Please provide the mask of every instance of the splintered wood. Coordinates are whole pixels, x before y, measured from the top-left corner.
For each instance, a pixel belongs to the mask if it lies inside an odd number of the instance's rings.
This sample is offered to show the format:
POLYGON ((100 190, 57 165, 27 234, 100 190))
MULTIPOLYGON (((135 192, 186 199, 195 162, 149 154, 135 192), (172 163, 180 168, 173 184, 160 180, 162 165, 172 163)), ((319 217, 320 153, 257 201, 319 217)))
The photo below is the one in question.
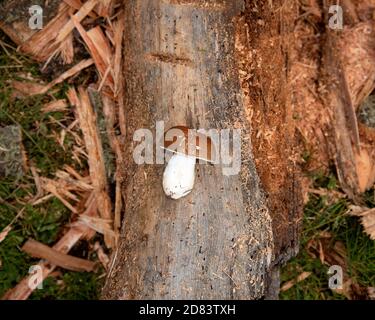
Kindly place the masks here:
MULTIPOLYGON (((103 150, 97 126, 96 116, 90 102, 90 100, 87 92, 83 87, 79 87, 79 97, 74 89, 70 89, 69 97, 73 97, 71 104, 75 103, 76 108, 81 129, 83 133, 88 154, 89 169, 91 178, 98 204, 98 207, 101 217, 105 219, 112 219, 112 206, 108 191, 108 185, 105 168, 103 150)), ((112 236, 107 233, 105 235, 105 239, 107 246, 112 247, 114 244, 114 240, 112 236)))
POLYGON ((57 37, 55 41, 57 45, 59 43, 60 43, 72 32, 74 28, 74 24, 73 19, 73 17, 78 24, 80 22, 91 12, 98 2, 98 0, 90 0, 83 4, 76 14, 71 16, 71 18, 64 26, 59 32, 57 37))
POLYGON ((68 270, 75 271, 83 271, 90 272, 94 270, 95 264, 94 262, 79 258, 67 255, 45 245, 39 242, 32 239, 30 239, 22 246, 22 251, 29 254, 30 256, 47 260, 51 263, 57 266, 68 270))
POLYGON ((372 187, 375 181, 375 152, 374 145, 375 130, 359 122, 357 118, 358 111, 366 98, 373 93, 375 86, 375 22, 370 11, 374 4, 373 0, 369 1, 357 2, 349 0, 344 1, 340 4, 345 12, 345 21, 343 29, 331 29, 326 23, 322 31, 316 26, 324 19, 329 22, 330 15, 328 11, 331 5, 335 5, 337 1, 327 0, 323 4, 316 1, 306 2, 302 8, 304 19, 300 19, 297 23, 295 33, 295 40, 296 44, 291 59, 291 74, 293 93, 293 105, 298 128, 305 144, 304 148, 309 155, 309 159, 306 163, 307 171, 328 170, 330 163, 335 165, 340 185, 351 199, 357 199, 359 194, 372 187))
POLYGON ((25 53, 31 55, 34 59, 38 61, 43 62, 49 59, 51 55, 58 53, 59 44, 56 39, 64 25, 69 22, 69 18, 70 6, 63 2, 62 2, 57 13, 56 17, 51 20, 41 31, 35 33, 25 42, 16 44, 20 45, 20 50, 25 53))
POLYGON ((334 134, 334 144, 331 152, 336 155, 335 160, 338 175, 341 185, 350 198, 354 198, 358 194, 363 192, 373 185, 375 181, 374 171, 375 167, 375 155, 372 143, 368 143, 368 138, 365 130, 361 136, 356 113, 360 106, 375 87, 374 75, 375 71, 375 49, 370 45, 375 34, 374 22, 360 24, 338 36, 332 31, 328 32, 323 56, 327 77, 327 92, 324 99, 334 112, 333 130, 334 134), (360 66, 358 62, 358 56, 362 56, 360 66))

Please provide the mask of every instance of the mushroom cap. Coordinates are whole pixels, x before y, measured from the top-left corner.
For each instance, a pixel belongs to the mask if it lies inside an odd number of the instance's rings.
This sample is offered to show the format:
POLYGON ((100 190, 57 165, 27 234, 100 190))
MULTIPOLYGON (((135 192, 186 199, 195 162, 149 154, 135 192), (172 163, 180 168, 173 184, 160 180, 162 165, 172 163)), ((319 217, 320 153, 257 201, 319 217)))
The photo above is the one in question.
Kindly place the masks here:
POLYGON ((191 156, 197 159, 203 160, 209 162, 214 162, 215 152, 214 146, 210 137, 193 129, 191 129, 185 126, 175 126, 165 131, 164 136, 164 140, 162 144, 162 148, 175 154, 181 154, 191 156))

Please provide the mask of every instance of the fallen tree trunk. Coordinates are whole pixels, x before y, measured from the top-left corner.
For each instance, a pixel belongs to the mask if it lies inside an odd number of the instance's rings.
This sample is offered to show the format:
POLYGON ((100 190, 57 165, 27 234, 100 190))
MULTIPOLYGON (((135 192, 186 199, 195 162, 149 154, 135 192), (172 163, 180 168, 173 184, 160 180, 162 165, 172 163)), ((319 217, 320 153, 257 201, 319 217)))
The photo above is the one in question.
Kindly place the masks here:
MULTIPOLYGON (((277 269, 273 264, 289 259, 298 245, 298 220, 300 216, 298 193, 294 188, 296 180, 291 169, 286 177, 279 179, 280 172, 290 166, 283 158, 278 166, 262 166, 263 177, 278 179, 279 184, 263 181, 263 187, 254 161, 252 113, 262 111, 265 118, 271 120, 260 100, 245 103, 243 87, 245 80, 239 78, 239 53, 236 47, 236 32, 243 32, 250 16, 242 13, 252 10, 241 1, 132 0, 125 3, 125 46, 124 50, 125 110, 127 125, 127 140, 125 144, 124 190, 125 212, 119 247, 116 252, 102 297, 108 299, 255 299, 269 295, 274 298, 278 287, 277 269), (163 165, 135 165, 133 157, 134 143, 131 139, 137 130, 142 128, 155 130, 156 121, 165 121, 165 129, 178 125, 184 125, 190 128, 241 129, 241 170, 237 175, 225 176, 220 166, 197 165, 195 189, 187 196, 178 200, 167 199, 162 188, 163 165), (278 204, 290 201, 278 211, 278 204), (277 190, 276 186, 287 188, 282 192, 277 190), (267 294, 268 287, 272 288, 271 294, 267 294), (288 218, 291 211, 294 219, 288 218)), ((289 149, 288 142, 294 140, 282 126, 273 138, 265 134, 258 137, 259 141, 277 142, 289 149)), ((263 13, 269 23, 279 14, 265 1, 259 7, 259 17, 263 13)), ((275 68, 280 73, 275 76, 286 79, 283 57, 285 53, 279 43, 274 52, 282 60, 275 68)), ((285 95, 280 97, 276 108, 286 115, 287 99, 285 95)), ((278 91, 265 87, 262 94, 279 95, 278 91)), ((271 154, 258 152, 258 160, 266 159, 271 154)), ((264 30, 266 37, 273 37, 270 27, 264 30)), ((249 55, 252 48, 242 49, 242 54, 249 55)), ((275 154, 281 156, 289 150, 279 150, 275 154)), ((279 116, 279 124, 287 118, 279 116)), ((254 45, 261 45, 253 37, 254 45)), ((251 41, 246 37, 240 41, 251 41)))
MULTIPOLYGON (((120 249, 115 253, 103 298, 245 298, 276 297, 279 285, 278 267, 298 252, 298 234, 301 218, 301 185, 297 164, 303 151, 304 170, 312 172, 323 167, 327 173, 329 160, 335 165, 340 185, 348 196, 357 200, 357 195, 372 186, 375 179, 374 121, 367 112, 374 100, 374 0, 357 3, 347 0, 342 3, 345 23, 343 29, 331 29, 329 10, 335 1, 300 3, 292 1, 167 0, 129 1, 113 15, 112 1, 86 0, 81 8, 79 1, 52 1, 43 15, 48 23, 41 31, 31 30, 23 15, 34 2, 7 0, 1 6, 7 14, 0 15, 0 28, 20 47, 20 51, 31 55, 38 61, 53 65, 51 55, 61 55, 64 64, 72 64, 74 56, 73 45, 79 36, 71 33, 74 25, 87 45, 93 58, 76 64, 46 86, 13 81, 14 89, 32 94, 43 92, 59 83, 95 62, 101 76, 99 92, 108 80, 115 97, 113 101, 103 101, 110 113, 108 131, 112 131, 116 121, 114 114, 118 111, 118 125, 122 134, 126 133, 124 177, 118 176, 116 190, 116 231, 120 225, 121 206, 120 185, 124 182, 123 196, 127 202, 120 249), (196 174, 198 180, 193 192, 185 198, 175 201, 166 198, 161 187, 163 165, 140 166, 134 165, 132 136, 140 128, 155 129, 157 121, 165 121, 165 128, 182 125, 192 128, 242 129, 242 167, 238 175, 226 177, 220 167, 199 165, 196 174), (122 22, 126 20, 124 75, 120 73, 122 22), (90 25, 97 14, 108 17, 110 28, 90 25), (121 92, 123 75, 125 79, 125 97, 121 92), (116 110, 115 101, 124 107, 116 110)), ((112 141, 120 164, 123 159, 113 129, 112 141)), ((102 89, 102 94, 108 99, 111 92, 102 89)))

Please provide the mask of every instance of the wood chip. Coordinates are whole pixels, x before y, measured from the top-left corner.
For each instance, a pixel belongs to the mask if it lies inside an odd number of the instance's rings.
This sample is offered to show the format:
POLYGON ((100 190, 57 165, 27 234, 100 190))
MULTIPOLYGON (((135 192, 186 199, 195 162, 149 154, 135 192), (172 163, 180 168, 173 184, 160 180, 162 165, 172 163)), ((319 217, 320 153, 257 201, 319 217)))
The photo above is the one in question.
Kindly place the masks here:
MULTIPOLYGON (((76 106, 77 115, 80 122, 80 127, 83 133, 86 148, 88 155, 89 170, 92 182, 98 202, 98 207, 101 218, 109 220, 113 220, 112 213, 112 205, 108 190, 108 184, 106 174, 103 150, 97 125, 97 120, 87 92, 83 87, 79 87, 79 98, 74 89, 70 89, 69 97, 71 95, 71 100, 79 103, 76 106)), ((114 243, 113 235, 105 234, 105 240, 107 247, 112 247, 114 243)))
POLYGON ((286 283, 283 284, 280 290, 283 292, 288 290, 298 283, 304 280, 312 274, 311 272, 302 272, 297 278, 286 282, 286 283))
POLYGON ((74 58, 73 36, 73 34, 71 32, 61 44, 59 48, 60 54, 61 57, 64 64, 70 64, 73 62, 74 58))
MULTIPOLYGON (((63 0, 64 2, 73 8, 77 10, 80 10, 83 5, 82 1, 80 0, 63 0)), ((98 16, 93 12, 89 12, 88 15, 89 16, 93 18, 95 18, 98 16)))
POLYGON ((113 238, 115 236, 112 225, 113 224, 112 220, 107 219, 103 219, 96 217, 91 217, 83 214, 79 216, 78 222, 75 223, 86 225, 85 226, 89 227, 99 233, 105 235, 109 235, 113 238))
POLYGON ((57 78, 47 85, 41 93, 45 93, 49 90, 54 86, 60 83, 64 82, 64 81, 80 72, 81 70, 85 69, 90 66, 94 63, 93 59, 85 59, 87 60, 83 60, 73 67, 62 74, 57 78))
POLYGON ((28 96, 35 95, 39 94, 45 90, 45 85, 33 82, 17 81, 16 80, 11 82, 11 86, 17 91, 21 93, 24 96, 28 96))
POLYGON ((61 99, 59 100, 53 101, 47 104, 42 107, 42 111, 45 113, 54 112, 59 112, 66 111, 68 107, 68 105, 65 99, 61 99))
POLYGON ((369 189, 374 185, 375 179, 375 165, 373 157, 371 157, 369 153, 365 148, 361 148, 360 152, 355 154, 356 172, 357 172, 359 187, 360 192, 362 193, 369 189))
POLYGON ((92 184, 91 186, 91 181, 90 177, 86 177, 89 179, 82 178, 81 180, 77 180, 71 177, 69 173, 61 170, 57 170, 55 175, 58 179, 59 178, 58 182, 62 182, 63 181, 64 186, 66 186, 71 189, 79 191, 92 191, 93 189, 92 184))
MULTIPOLYGON (((78 22, 81 22, 93 9, 97 4, 99 0, 89 0, 83 4, 80 8, 78 12, 74 15, 74 19, 78 22)), ((56 39, 56 43, 60 43, 72 32, 74 28, 73 17, 71 17, 71 18, 62 28, 59 32, 57 37, 56 39)))
POLYGON ((114 36, 115 50, 115 54, 113 63, 115 91, 115 97, 122 93, 122 83, 121 85, 122 77, 122 50, 123 36, 125 25, 125 19, 123 13, 124 12, 120 12, 119 18, 114 24, 114 36))
POLYGON ((40 31, 36 33, 31 37, 24 43, 20 46, 20 51, 28 54, 38 61, 45 62, 60 46, 60 42, 56 44, 56 38, 59 33, 63 27, 69 20, 69 13, 70 7, 66 3, 62 2, 59 9, 58 14, 40 31))
POLYGON ((114 1, 112 0, 101 0, 97 7, 96 11, 97 11, 100 16, 104 17, 108 17, 112 14, 113 4, 114 1))
POLYGON ((96 242, 94 246, 94 250, 95 250, 98 256, 98 258, 101 263, 106 271, 108 271, 110 260, 107 254, 106 255, 102 246, 101 246, 99 242, 96 242))
MULTIPOLYGON (((112 57, 102 57, 103 54, 104 56, 109 49, 99 49, 98 43, 102 43, 100 34, 102 33, 97 30, 91 33, 91 38, 82 26, 76 18, 77 17, 71 16, 72 20, 75 26, 88 48, 98 70, 101 78, 104 78, 106 72, 109 65, 108 61, 111 61, 112 57), (91 39, 93 36, 94 40, 91 39)), ((111 87, 112 92, 114 91, 113 86, 113 77, 109 75, 107 83, 109 87, 111 87)))
POLYGON ((57 266, 63 268, 67 270, 76 271, 83 271, 90 272, 94 270, 95 264, 94 262, 79 258, 68 255, 60 252, 44 244, 30 238, 23 246, 21 250, 33 257, 44 259, 57 266))
POLYGON ((48 84, 47 85, 43 85, 36 83, 30 82, 12 81, 12 85, 14 89, 18 91, 27 96, 37 95, 40 94, 44 94, 51 89, 56 85, 63 82, 69 78, 75 75, 84 69, 94 64, 94 60, 90 58, 90 59, 83 60, 62 74, 57 78, 48 84))
MULTIPOLYGON (((106 64, 108 66, 110 65, 112 56, 112 50, 110 44, 108 40, 102 31, 102 29, 100 26, 96 26, 88 31, 87 35, 92 41, 92 42, 95 46, 98 53, 102 59, 106 64)), ((122 34, 121 39, 123 35, 124 34, 122 34)))

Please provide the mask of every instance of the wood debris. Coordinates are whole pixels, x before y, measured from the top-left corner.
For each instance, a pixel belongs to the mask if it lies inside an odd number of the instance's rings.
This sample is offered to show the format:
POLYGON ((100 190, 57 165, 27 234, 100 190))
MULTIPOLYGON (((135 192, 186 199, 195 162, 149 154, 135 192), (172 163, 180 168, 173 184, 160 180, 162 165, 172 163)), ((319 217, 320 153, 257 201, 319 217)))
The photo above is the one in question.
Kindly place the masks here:
POLYGON ((112 0, 101 0, 96 9, 95 10, 99 15, 104 17, 108 17, 112 14, 114 3, 114 1, 112 0))
POLYGON ((95 242, 94 246, 94 250, 95 250, 98 256, 98 258, 101 263, 105 269, 107 271, 108 271, 110 260, 108 256, 104 251, 103 247, 101 246, 99 242, 95 242))
POLYGON ((94 262, 64 254, 37 241, 32 239, 30 239, 23 245, 21 250, 33 257, 44 259, 57 266, 68 270, 75 271, 83 271, 90 272, 94 270, 95 264, 94 262))
POLYGON ((14 81, 11 83, 13 88, 21 93, 25 96, 29 96, 48 93, 46 92, 51 89, 56 85, 61 83, 71 77, 75 76, 76 74, 92 65, 95 62, 91 59, 87 59, 80 62, 79 63, 63 73, 51 82, 45 85, 37 83, 32 82, 14 81))
POLYGON ((348 214, 360 217, 362 225, 363 225, 365 232, 369 235, 372 240, 375 240, 375 208, 370 209, 370 208, 363 207, 351 205, 349 208, 348 214))
POLYGON ((59 53, 62 60, 64 64, 69 64, 73 63, 74 59, 74 55, 73 36, 71 32, 62 42, 59 49, 59 53))
POLYGON ((14 39, 16 44, 20 45, 20 51, 30 55, 37 61, 44 62, 48 60, 52 55, 56 55, 60 51, 59 48, 60 43, 56 43, 56 39, 58 35, 63 27, 69 20, 69 14, 71 7, 62 1, 56 16, 40 31, 35 33, 29 38, 25 42, 19 43, 19 39, 14 39))
MULTIPOLYGON (((319 233, 318 237, 311 239, 307 244, 307 252, 311 257, 319 259, 321 263, 329 267, 336 265, 340 266, 342 269, 343 282, 341 288, 332 289, 334 292, 345 296, 348 300, 359 299, 363 299, 367 297, 366 288, 361 287, 355 280, 356 279, 350 277, 348 254, 347 250, 343 242, 335 240, 332 234, 326 231, 323 231, 319 233)), ((362 210, 360 207, 352 210, 362 210)))
MULTIPOLYGON (((104 162, 103 148, 97 126, 96 116, 92 107, 90 101, 87 91, 81 87, 79 89, 79 97, 75 89, 70 89, 69 97, 72 97, 71 102, 76 104, 75 105, 81 129, 83 134, 88 155, 89 170, 96 197, 98 200, 98 207, 100 214, 103 219, 113 220, 112 213, 112 206, 108 191, 108 184, 104 162)), ((106 232, 105 235, 105 241, 107 246, 111 248, 114 244, 114 238, 106 232)))
POLYGON ((43 88, 41 92, 38 93, 41 94, 45 93, 56 85, 62 82, 75 75, 84 69, 85 69, 93 64, 95 62, 91 59, 87 59, 80 62, 76 65, 62 74, 57 78, 43 88))
POLYGON ((53 180, 46 178, 40 178, 42 187, 45 191, 52 194, 62 202, 68 209, 74 213, 78 213, 76 208, 68 200, 78 202, 79 200, 78 196, 71 192, 79 190, 78 184, 74 185, 75 184, 69 184, 66 180, 62 179, 53 180))
POLYGON ((104 235, 108 235, 112 238, 114 238, 115 234, 113 230, 113 221, 108 219, 104 219, 96 217, 92 217, 85 215, 80 215, 78 219, 77 224, 82 224, 87 226, 99 233, 104 235))
POLYGON ((67 110, 68 106, 68 105, 65 99, 60 99, 51 102, 43 106, 42 110, 44 113, 55 112, 62 112, 67 110))
MULTIPOLYGON (((71 6, 73 8, 77 10, 79 10, 81 9, 83 5, 81 0, 64 0, 64 2, 71 6)), ((88 16, 93 17, 91 18, 95 18, 97 17, 95 13, 94 12, 90 12, 89 14, 88 12, 88 16)))
MULTIPOLYGON (((372 187, 375 181, 372 174, 375 163, 375 154, 373 150, 373 129, 365 128, 357 119, 358 110, 362 103, 375 90, 375 49, 373 41, 375 33, 375 26, 374 21, 361 12, 361 3, 350 1, 343 1, 341 5, 344 10, 346 19, 343 30, 332 30, 326 23, 320 30, 318 26, 322 19, 328 21, 330 16, 328 12, 330 6, 336 4, 335 1, 328 0, 323 3, 312 1, 306 2, 302 8, 304 12, 303 18, 297 22, 295 33, 295 47, 292 60, 299 61, 291 66, 291 76, 292 84, 295 89, 293 93, 293 101, 294 109, 298 118, 297 125, 302 138, 305 143, 305 148, 312 157, 306 164, 306 169, 310 171, 321 170, 328 171, 329 164, 333 163, 336 168, 340 184, 349 198, 356 199, 359 194, 372 187)), ((369 7, 368 3, 364 7, 369 7)))
POLYGON ((70 17, 70 19, 63 27, 59 32, 56 38, 54 45, 56 46, 63 41, 64 41, 67 36, 73 31, 74 27, 73 17, 74 17, 74 20, 78 23, 82 21, 93 9, 97 4, 100 1, 96 0, 89 0, 79 7, 79 9, 75 15, 70 17))
MULTIPOLYGON (((60 3, 55 15, 42 30, 33 32, 29 35, 15 37, 16 44, 20 46, 20 51, 28 54, 36 60, 45 64, 45 68, 54 60, 60 57, 64 64, 71 64, 76 58, 73 42, 78 33, 85 44, 92 58, 82 60, 63 72, 54 80, 47 84, 41 84, 34 82, 15 82, 11 85, 18 91, 25 95, 45 94, 56 85, 76 76, 83 70, 92 65, 96 66, 100 78, 94 89, 101 93, 101 98, 105 107, 106 119, 111 119, 106 124, 111 147, 118 156, 121 152, 120 144, 114 130, 118 118, 122 122, 120 131, 125 132, 125 120, 124 115, 116 115, 121 110, 118 106, 122 98, 121 70, 122 66, 122 36, 124 28, 121 12, 113 16, 114 1, 110 0, 101 1, 97 0, 65 0, 60 3), (97 25, 87 29, 86 20, 104 16, 106 25, 97 25), (79 32, 74 35, 74 29, 79 32)), ((116 182, 116 200, 114 208, 112 208, 105 169, 102 143, 97 125, 97 110, 93 109, 85 86, 78 89, 79 94, 72 88, 67 95, 79 122, 79 126, 83 134, 83 139, 73 131, 71 126, 62 128, 61 132, 56 134, 56 140, 64 147, 65 136, 69 132, 73 135, 76 143, 73 147, 73 158, 82 165, 82 158, 86 158, 89 163, 90 177, 82 177, 71 167, 56 171, 56 179, 38 177, 39 185, 38 196, 34 198, 32 204, 37 205, 47 200, 52 196, 56 197, 74 214, 79 214, 77 207, 81 194, 94 190, 95 197, 97 201, 100 219, 92 221, 84 218, 78 220, 86 225, 90 225, 92 230, 104 233, 106 246, 112 248, 118 235, 122 209, 122 200, 120 191, 121 179, 116 182)), ((42 108, 43 112, 67 111, 68 105, 64 99, 49 102, 42 108)), ((1 27, 7 33, 10 28, 1 27)), ((115 162, 120 165, 120 159, 115 162)), ((121 177, 119 173, 115 176, 121 177)))
POLYGON ((288 281, 282 285, 280 291, 283 292, 288 290, 298 283, 304 280, 309 277, 312 273, 310 272, 302 272, 301 274, 297 276, 298 277, 292 280, 288 281))
POLYGON ((96 28, 90 34, 86 32, 82 26, 76 18, 72 15, 72 20, 75 26, 88 47, 97 68, 102 79, 108 83, 109 87, 113 90, 113 77, 109 75, 109 71, 111 67, 108 60, 110 56, 106 51, 110 50, 107 42, 103 40, 103 35, 100 29, 96 28), (105 43, 104 48, 99 49, 99 43, 105 43), (94 41, 92 40, 94 37, 94 41))
MULTIPOLYGON (((29 285, 32 283, 33 275, 29 275, 23 279, 12 289, 7 292, 1 299, 4 300, 26 300, 41 282, 33 283, 33 287, 29 285)), ((71 228, 58 242, 53 248, 63 253, 69 252, 72 247, 83 237, 88 230, 76 228, 71 228)), ((42 269, 42 277, 41 281, 45 280, 49 275, 56 267, 55 265, 51 265, 49 262, 42 260, 36 265, 42 269)))

